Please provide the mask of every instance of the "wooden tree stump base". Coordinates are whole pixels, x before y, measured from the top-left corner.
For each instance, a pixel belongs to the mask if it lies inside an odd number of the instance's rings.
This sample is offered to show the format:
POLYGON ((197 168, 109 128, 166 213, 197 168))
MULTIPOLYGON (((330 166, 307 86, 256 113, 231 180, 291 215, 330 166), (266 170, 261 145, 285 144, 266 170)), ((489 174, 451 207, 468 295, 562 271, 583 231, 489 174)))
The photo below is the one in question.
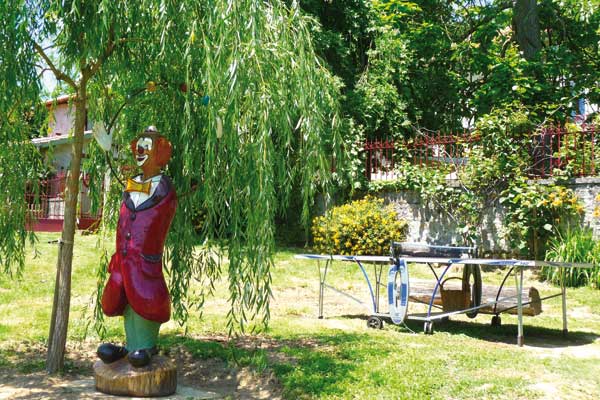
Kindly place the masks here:
POLYGON ((166 396, 175 393, 177 385, 177 370, 176 366, 172 361, 161 355, 152 356, 151 362, 148 366, 140 368, 135 368, 128 363, 127 357, 110 364, 106 364, 100 360, 94 363, 95 383, 96 389, 101 392, 114 395, 141 397, 149 397, 166 396))

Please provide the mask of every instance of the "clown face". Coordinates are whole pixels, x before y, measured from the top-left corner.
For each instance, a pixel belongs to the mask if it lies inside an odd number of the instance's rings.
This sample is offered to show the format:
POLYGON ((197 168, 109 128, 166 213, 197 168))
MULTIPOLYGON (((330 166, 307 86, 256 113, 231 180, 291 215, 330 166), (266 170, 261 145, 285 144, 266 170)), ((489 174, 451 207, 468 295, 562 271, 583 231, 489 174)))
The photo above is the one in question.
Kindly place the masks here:
POLYGON ((156 175, 160 173, 162 168, 166 166, 171 157, 172 152, 171 143, 164 137, 158 133, 154 127, 149 127, 145 132, 130 142, 130 148, 133 154, 137 166, 141 168, 145 179, 156 175))
POLYGON ((149 137, 141 137, 137 140, 136 147, 136 152, 135 156, 136 162, 139 167, 142 167, 151 156, 153 148, 153 139, 149 137))

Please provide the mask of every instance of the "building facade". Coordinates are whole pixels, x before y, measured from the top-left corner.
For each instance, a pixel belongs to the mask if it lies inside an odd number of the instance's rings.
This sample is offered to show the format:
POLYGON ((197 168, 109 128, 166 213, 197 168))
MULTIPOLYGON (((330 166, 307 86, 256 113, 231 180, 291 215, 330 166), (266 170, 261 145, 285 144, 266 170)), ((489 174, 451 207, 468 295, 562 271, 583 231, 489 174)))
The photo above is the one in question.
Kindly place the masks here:
MULTIPOLYGON (((32 143, 37 147, 44 157, 49 169, 47 176, 39 181, 37 190, 32 190, 27 195, 32 217, 31 229, 37 231, 61 231, 64 218, 64 195, 67 175, 70 168, 72 156, 71 151, 75 113, 75 106, 70 95, 64 95, 44 103, 49 111, 48 132, 47 136, 33 139, 32 143)), ((101 216, 101 211, 92 212, 85 170, 81 176, 77 225, 79 229, 94 229, 101 216)), ((84 158, 92 138, 89 122, 86 117, 86 130, 84 134, 84 146, 83 150, 84 158)))

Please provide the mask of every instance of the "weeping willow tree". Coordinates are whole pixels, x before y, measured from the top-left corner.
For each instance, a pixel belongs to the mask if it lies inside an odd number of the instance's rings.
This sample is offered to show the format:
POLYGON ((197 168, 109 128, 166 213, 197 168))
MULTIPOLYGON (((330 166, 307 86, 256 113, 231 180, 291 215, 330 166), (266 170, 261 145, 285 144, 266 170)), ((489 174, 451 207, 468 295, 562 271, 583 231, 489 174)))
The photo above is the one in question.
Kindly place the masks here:
MULTIPOLYGON (((0 149, 0 240, 1 260, 5 271, 18 271, 23 267, 24 245, 35 237, 26 231, 27 204, 24 200, 24 189, 35 177, 41 163, 30 143, 24 117, 39 100, 39 68, 48 70, 72 92, 76 116, 72 133, 72 159, 67 183, 64 226, 60 242, 55 293, 48 347, 47 371, 54 372, 62 368, 69 314, 71 267, 86 108, 91 120, 104 122, 113 137, 113 143, 125 155, 112 160, 116 178, 127 160, 128 142, 147 125, 154 124, 173 144, 173 157, 167 169, 181 197, 167 245, 165 265, 176 319, 184 323, 194 306, 200 306, 222 272, 212 253, 217 242, 228 261, 229 303, 228 323, 230 331, 265 326, 268 322, 275 216, 284 210, 292 191, 303 198, 303 217, 308 218, 309 207, 316 192, 329 186, 333 159, 340 163, 336 100, 338 83, 328 74, 314 54, 307 27, 311 22, 299 13, 297 5, 286 6, 277 1, 244 0, 162 1, 154 0, 126 1, 20 0, 0 4, 0 86, 0 136, 4 145, 0 149), (195 279, 202 283, 198 292, 190 290, 195 279), (17 168, 24 174, 10 174, 17 168)), ((92 175, 91 187, 100 188, 109 158, 92 142, 83 168, 92 175)), ((104 199, 103 226, 114 226, 120 190, 119 179, 112 178, 104 199)), ((98 273, 102 282, 107 253, 98 273)))

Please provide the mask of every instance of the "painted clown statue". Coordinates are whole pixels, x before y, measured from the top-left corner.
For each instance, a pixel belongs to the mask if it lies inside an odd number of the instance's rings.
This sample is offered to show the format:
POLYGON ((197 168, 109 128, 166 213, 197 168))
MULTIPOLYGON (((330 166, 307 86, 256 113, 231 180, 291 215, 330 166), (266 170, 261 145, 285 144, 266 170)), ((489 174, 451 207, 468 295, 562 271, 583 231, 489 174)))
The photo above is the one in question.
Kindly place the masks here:
POLYGON ((165 240, 176 209, 177 197, 170 179, 161 173, 161 169, 171 160, 171 143, 157 131, 155 127, 150 126, 130 144, 137 164, 141 169, 142 173, 128 180, 120 210, 116 238, 116 253, 112 256, 108 269, 110 275, 102 296, 102 309, 107 316, 123 316, 126 336, 126 347, 107 343, 100 345, 97 351, 99 358, 106 363, 111 363, 127 356, 129 363, 135 367, 142 367, 149 364, 153 355, 157 353, 156 343, 160 325, 170 319, 170 298, 162 270, 162 257, 165 240))

